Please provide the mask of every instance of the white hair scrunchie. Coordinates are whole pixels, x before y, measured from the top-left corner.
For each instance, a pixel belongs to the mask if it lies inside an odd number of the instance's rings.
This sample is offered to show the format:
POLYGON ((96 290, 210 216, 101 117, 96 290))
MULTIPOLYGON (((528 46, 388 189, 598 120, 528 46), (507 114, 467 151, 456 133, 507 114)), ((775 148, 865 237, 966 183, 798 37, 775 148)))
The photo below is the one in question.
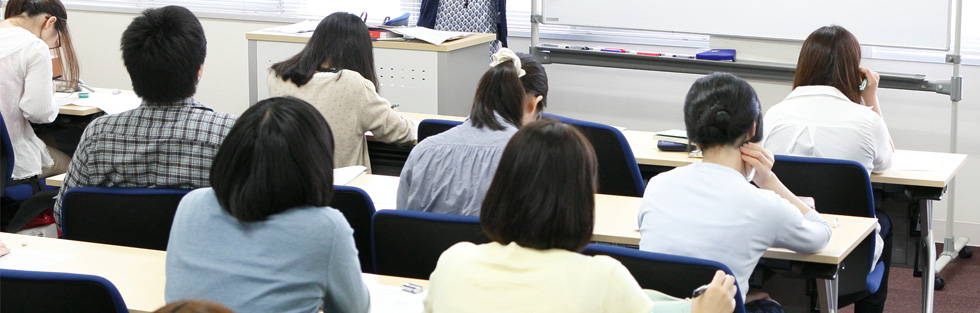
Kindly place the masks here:
POLYGON ((500 48, 496 53, 491 56, 493 61, 489 64, 492 68, 504 62, 508 61, 512 61, 518 71, 518 77, 523 77, 526 73, 522 66, 520 59, 516 53, 511 50, 507 48, 500 48))

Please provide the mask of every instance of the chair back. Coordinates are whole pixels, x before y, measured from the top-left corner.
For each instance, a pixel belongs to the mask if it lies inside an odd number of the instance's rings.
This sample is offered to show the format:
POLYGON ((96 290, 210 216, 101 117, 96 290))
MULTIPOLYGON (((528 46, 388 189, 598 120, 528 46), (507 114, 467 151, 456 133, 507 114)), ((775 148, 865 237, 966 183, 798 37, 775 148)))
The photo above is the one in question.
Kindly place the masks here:
POLYGON ((418 142, 422 142, 425 138, 441 133, 450 129, 454 127, 462 124, 464 122, 436 119, 425 119, 420 122, 418 126, 418 142))
POLYGON ((428 279, 435 268, 439 257, 443 252, 456 243, 466 241, 478 244, 486 243, 491 241, 482 231, 478 217, 400 210, 382 210, 374 214, 372 225, 372 236, 375 270, 379 274, 424 279, 428 279))
POLYGON ((590 142, 594 149, 597 156, 599 180, 598 193, 607 194, 638 197, 643 195, 645 187, 636 159, 628 142, 622 132, 615 128, 607 125, 564 117, 552 114, 544 114, 544 117, 556 119, 564 123, 576 126, 590 142))
MULTIPOLYGON (((621 262, 630 272, 642 288, 656 290, 677 298, 689 298, 695 289, 710 282, 713 278, 715 273, 719 269, 730 275, 734 276, 731 270, 723 264, 713 261, 681 256, 657 253, 622 247, 600 244, 589 244, 581 253, 587 255, 607 255, 621 262)), ((744 313, 745 311, 743 299, 739 290, 736 294, 736 313, 744 313)))
POLYGON ((375 212, 375 208, 369 195, 361 189, 356 187, 334 185, 334 194, 330 206, 335 209, 339 210, 345 217, 348 223, 354 231, 353 235, 359 258, 362 272, 369 273, 374 273, 373 256, 373 252, 371 246, 371 224, 372 218, 375 212))
MULTIPOLYGON (((822 213, 876 218, 873 193, 868 172, 864 166, 854 161, 845 160, 777 155, 772 170, 786 187, 796 195, 814 198, 816 211, 822 213)), ((839 268, 839 295, 846 295, 866 291, 871 284, 867 282, 871 265, 874 260, 875 240, 873 233, 864 240, 844 261, 839 268)))
POLYGON ((0 271, 0 300, 0 312, 75 312, 84 313, 88 312, 99 313, 111 312, 122 313, 129 312, 124 301, 116 287, 106 279, 98 276, 64 273, 27 271, 4 269, 0 271))
POLYGON ((61 211, 62 237, 67 239, 160 250, 166 250, 172 224, 180 199, 192 189, 123 188, 119 187, 76 187, 64 192, 61 211))

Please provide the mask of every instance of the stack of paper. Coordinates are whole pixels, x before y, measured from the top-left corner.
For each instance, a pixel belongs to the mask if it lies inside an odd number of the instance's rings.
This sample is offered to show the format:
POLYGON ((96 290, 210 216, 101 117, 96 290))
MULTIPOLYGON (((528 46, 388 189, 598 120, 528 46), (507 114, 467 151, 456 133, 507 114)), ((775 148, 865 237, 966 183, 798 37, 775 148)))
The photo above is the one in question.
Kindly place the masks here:
POLYGON ((70 104, 78 106, 96 107, 103 111, 109 115, 116 114, 137 108, 141 103, 141 99, 131 92, 122 92, 114 95, 111 91, 105 91, 98 89, 96 92, 88 92, 88 98, 80 98, 78 92, 69 94, 65 93, 55 93, 54 98, 58 105, 66 105, 70 104))
POLYGON ((264 29, 264 31, 281 33, 294 34, 313 32, 320 22, 321 21, 312 21, 308 20, 298 23, 264 29))
POLYGON ((389 31, 400 34, 408 39, 416 39, 428 42, 435 45, 439 45, 447 41, 462 38, 470 34, 465 32, 454 32, 433 30, 425 27, 402 27, 398 28, 390 28, 389 31))

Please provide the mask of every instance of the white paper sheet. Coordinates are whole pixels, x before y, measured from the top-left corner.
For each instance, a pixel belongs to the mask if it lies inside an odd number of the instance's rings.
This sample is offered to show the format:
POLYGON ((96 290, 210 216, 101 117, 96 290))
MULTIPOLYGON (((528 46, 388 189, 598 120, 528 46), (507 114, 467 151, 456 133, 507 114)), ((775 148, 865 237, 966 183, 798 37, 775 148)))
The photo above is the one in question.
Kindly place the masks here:
POLYGON ((75 257, 75 255, 62 253, 50 252, 33 250, 26 247, 20 247, 19 244, 4 241, 11 250, 9 254, 0 257, 0 268, 7 269, 35 271, 44 269, 59 263, 75 257))
POLYGON ((334 185, 348 185, 352 181, 358 177, 365 173, 367 168, 364 166, 348 166, 350 167, 335 168, 333 172, 334 178, 334 185))
POLYGON ((89 98, 79 98, 79 93, 56 93, 54 96, 55 100, 58 105, 64 105, 71 104, 79 106, 94 107, 98 108, 109 115, 116 114, 137 108, 141 103, 141 99, 131 92, 124 92, 115 95, 108 91, 99 91, 95 92, 88 92, 89 98))
POLYGON ((439 45, 447 41, 462 38, 470 34, 465 32, 459 32, 439 31, 423 27, 403 27, 399 28, 391 28, 390 31, 404 36, 407 38, 412 38, 428 42, 435 45, 439 45))
POLYGON ((399 181, 399 177, 391 176, 376 175, 365 184, 359 187, 366 191, 371 198, 377 210, 396 209, 397 191, 399 181))
POLYGON ((414 294, 404 291, 400 287, 377 284, 369 281, 365 281, 370 293, 371 303, 371 312, 376 313, 405 313, 410 312, 414 313, 423 311, 423 301, 427 291, 418 294, 414 294))

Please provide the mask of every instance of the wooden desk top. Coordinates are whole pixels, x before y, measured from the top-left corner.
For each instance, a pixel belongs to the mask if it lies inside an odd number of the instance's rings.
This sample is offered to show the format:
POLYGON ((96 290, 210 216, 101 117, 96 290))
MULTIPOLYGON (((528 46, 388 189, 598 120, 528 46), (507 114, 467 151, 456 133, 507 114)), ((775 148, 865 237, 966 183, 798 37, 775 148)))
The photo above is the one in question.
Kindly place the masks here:
POLYGON ((57 175, 51 176, 45 179, 45 184, 48 186, 57 187, 61 187, 65 178, 66 174, 62 173, 57 175))
MULTIPOLYGON (((446 52, 452 51, 492 41, 496 39, 496 34, 480 33, 474 33, 463 38, 446 42, 440 45, 433 45, 429 43, 415 40, 405 41, 373 41, 373 47, 378 48, 425 51, 446 52)), ((262 31, 246 32, 246 40, 301 43, 306 44, 312 35, 312 32, 297 34, 291 34, 275 32, 262 31)))
MULTIPOLYGON (((62 272, 95 275, 106 278, 116 286, 131 312, 151 312, 165 305, 164 299, 166 251, 143 249, 59 239, 28 236, 9 233, 0 233, 0 238, 11 250, 11 254, 0 258, 0 262, 8 260, 10 256, 15 256, 19 253, 47 253, 73 256, 71 258, 43 268, 33 270, 51 272, 62 272)), ((406 283, 414 283, 428 289, 428 281, 424 280, 369 274, 363 274, 364 281, 373 292, 378 291, 378 286, 389 286, 398 287, 406 283)), ((372 296, 372 308, 379 307, 375 302, 384 298, 372 296)), ((421 295, 417 295, 418 305, 421 309, 421 295)))
POLYGON ((59 106, 59 114, 78 116, 85 116, 102 112, 99 108, 93 107, 89 107, 79 106, 71 104, 59 106))
MULTIPOLYGON (((904 150, 896 150, 893 159, 891 168, 880 174, 873 174, 869 177, 873 183, 880 183, 900 185, 943 188, 952 180, 965 163, 967 155, 950 153, 904 150)), ((630 145, 638 164, 643 165, 674 167, 684 166, 694 162, 700 162, 699 158, 689 158, 686 152, 667 152, 661 151, 656 147, 657 141, 653 139, 654 132, 631 130, 622 131, 630 145)), ((465 120, 465 117, 448 116, 429 114, 407 113, 401 113, 414 120, 428 119, 465 120)))
MULTIPOLYGON (((642 198, 596 194, 596 221, 592 239, 595 241, 635 245, 639 244, 640 234, 637 229, 638 213, 642 198)), ((876 219, 825 214, 823 216, 833 225, 833 218, 839 218, 839 227, 835 228, 830 243, 822 252, 814 254, 799 254, 789 250, 772 248, 765 253, 763 257, 778 259, 831 264, 838 264, 867 236, 874 230, 876 219)), ((399 177, 392 176, 365 174, 352 181, 349 185, 364 189, 376 203, 377 209, 393 209, 394 205, 390 203, 396 196, 399 177)))

